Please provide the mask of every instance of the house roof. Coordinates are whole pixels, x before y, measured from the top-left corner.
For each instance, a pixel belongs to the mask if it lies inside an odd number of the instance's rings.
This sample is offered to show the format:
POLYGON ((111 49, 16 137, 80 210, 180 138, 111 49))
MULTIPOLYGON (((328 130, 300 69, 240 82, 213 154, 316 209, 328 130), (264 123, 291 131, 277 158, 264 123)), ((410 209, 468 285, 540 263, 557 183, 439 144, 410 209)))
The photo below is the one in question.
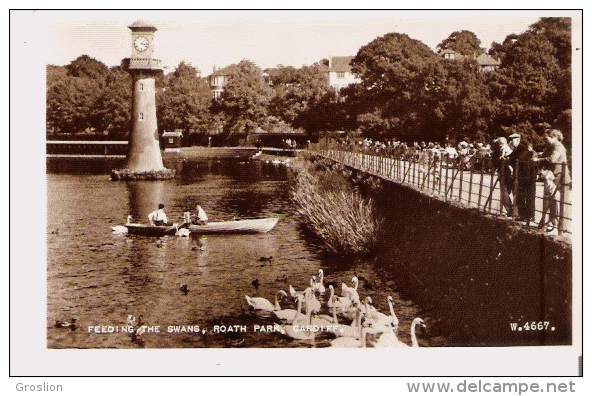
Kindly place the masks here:
POLYGON ((350 62, 355 57, 353 56, 337 56, 335 57, 331 57, 330 60, 330 66, 328 70, 328 71, 339 72, 351 72, 350 62))
POLYGON ((165 131, 162 136, 165 137, 180 137, 182 136, 182 132, 178 131, 170 132, 172 131, 165 131))
MULTIPOLYGON (((480 66, 500 66, 501 62, 495 59, 486 53, 482 53, 474 59, 478 62, 480 66)), ((453 50, 449 49, 445 49, 438 52, 438 55, 443 56, 446 54, 455 54, 454 59, 458 61, 464 59, 469 58, 469 56, 463 55, 453 50)))
POLYGON ((495 59, 489 55, 485 53, 479 55, 476 60, 482 66, 497 66, 502 65, 500 61, 495 59))

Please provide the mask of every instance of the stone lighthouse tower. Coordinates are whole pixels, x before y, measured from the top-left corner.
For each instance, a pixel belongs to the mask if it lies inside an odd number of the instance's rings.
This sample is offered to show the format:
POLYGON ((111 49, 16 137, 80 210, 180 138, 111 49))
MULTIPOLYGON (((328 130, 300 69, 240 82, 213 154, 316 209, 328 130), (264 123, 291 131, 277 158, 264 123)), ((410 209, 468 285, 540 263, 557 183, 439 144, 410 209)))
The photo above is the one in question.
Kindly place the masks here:
POLYGON ((153 24, 139 20, 129 26, 131 33, 132 55, 129 61, 129 72, 133 77, 132 108, 132 130, 129 141, 126 170, 117 172, 115 179, 163 179, 172 177, 175 172, 164 168, 159 143, 157 123, 155 93, 155 76, 162 71, 161 61, 153 58, 154 48, 154 34, 157 29, 153 24))

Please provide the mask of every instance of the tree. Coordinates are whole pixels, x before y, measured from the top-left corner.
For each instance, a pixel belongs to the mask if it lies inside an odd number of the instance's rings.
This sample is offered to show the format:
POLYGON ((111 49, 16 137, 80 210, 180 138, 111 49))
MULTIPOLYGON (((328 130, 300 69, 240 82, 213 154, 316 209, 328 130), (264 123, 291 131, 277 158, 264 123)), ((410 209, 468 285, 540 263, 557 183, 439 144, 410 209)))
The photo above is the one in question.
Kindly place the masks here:
POLYGON ((92 127, 89 116, 95 107, 95 101, 99 91, 98 83, 92 79, 67 76, 66 77, 50 86, 47 92, 46 103, 46 112, 47 126, 56 133, 77 133, 82 132, 92 127))
POLYGON ((292 67, 282 67, 275 69, 267 69, 270 79, 274 95, 270 103, 270 114, 282 119, 285 123, 292 124, 296 127, 305 127, 305 123, 303 117, 311 109, 318 105, 322 101, 326 94, 333 91, 328 83, 328 77, 323 68, 317 64, 310 66, 304 66, 300 69, 296 69, 292 67))
POLYGON ((97 80, 102 80, 107 76, 109 72, 109 68, 103 63, 92 58, 87 55, 82 55, 72 62, 66 67, 70 76, 75 77, 79 77, 97 80))
POLYGON ((131 75, 120 67, 115 67, 111 69, 105 81, 105 86, 101 93, 97 99, 93 116, 98 119, 99 130, 108 132, 110 137, 116 139, 124 139, 128 138, 131 127, 132 78, 131 75))
MULTIPOLYGON (((565 111, 571 108, 571 66, 571 55, 565 48, 570 48, 570 22, 564 18, 542 18, 523 34, 508 36, 502 44, 493 43, 491 52, 499 56, 502 63, 497 73, 491 73, 488 84, 495 99, 497 116, 494 122, 498 128, 522 125, 535 125, 545 122, 550 124, 565 111)), ((532 128, 527 134, 527 138, 534 141, 541 139, 532 128)))
POLYGON ((437 50, 442 50, 449 49, 466 56, 477 56, 485 52, 483 48, 481 48, 481 42, 473 32, 466 30, 456 31, 451 34, 437 46, 437 50))
POLYGON ((255 65, 252 61, 242 60, 237 66, 235 73, 229 76, 228 81, 221 96, 221 101, 219 107, 226 117, 225 132, 230 140, 236 140, 238 135, 247 135, 253 132, 259 127, 265 125, 268 112, 268 106, 273 92, 263 78, 261 69, 255 65))
POLYGON ((433 115, 434 99, 445 83, 445 74, 441 60, 427 45, 404 34, 390 33, 374 40, 361 48, 351 62, 352 69, 362 80, 359 95, 355 98, 359 123, 362 131, 368 134, 384 137, 397 136, 412 140, 429 133, 433 115))
POLYGON ((212 95, 206 80, 198 77, 198 70, 194 67, 185 63, 181 62, 173 73, 169 75, 162 91, 158 91, 157 100, 157 109, 159 120, 159 129, 168 130, 182 129, 189 142, 195 142, 201 139, 195 135, 206 135, 210 129, 210 115, 209 111, 212 95))

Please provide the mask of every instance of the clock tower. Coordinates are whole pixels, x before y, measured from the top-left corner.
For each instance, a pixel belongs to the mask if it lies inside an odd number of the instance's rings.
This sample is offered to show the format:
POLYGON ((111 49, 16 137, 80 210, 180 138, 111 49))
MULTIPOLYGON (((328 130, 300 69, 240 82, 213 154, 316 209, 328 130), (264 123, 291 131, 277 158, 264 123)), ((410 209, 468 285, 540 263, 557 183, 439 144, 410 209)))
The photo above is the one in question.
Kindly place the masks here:
POLYGON ((157 124, 155 92, 155 76, 162 71, 161 61, 153 58, 154 48, 154 34, 157 28, 149 22, 140 20, 129 26, 131 33, 132 54, 129 65, 129 72, 133 77, 132 108, 132 130, 129 141, 129 149, 127 157, 127 169, 134 173, 157 172, 165 171, 159 144, 159 138, 157 124))

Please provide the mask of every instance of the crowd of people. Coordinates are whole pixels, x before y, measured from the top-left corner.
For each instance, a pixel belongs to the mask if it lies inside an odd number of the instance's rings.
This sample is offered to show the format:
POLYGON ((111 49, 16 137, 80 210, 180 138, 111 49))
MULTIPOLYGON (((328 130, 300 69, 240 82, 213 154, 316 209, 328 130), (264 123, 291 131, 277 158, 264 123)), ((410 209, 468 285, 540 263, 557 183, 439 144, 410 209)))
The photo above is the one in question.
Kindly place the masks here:
POLYGON ((547 129, 544 134, 545 146, 543 152, 537 152, 518 132, 507 136, 500 136, 487 143, 475 141, 469 143, 463 140, 457 144, 450 142, 443 144, 432 142, 416 142, 409 144, 397 140, 377 141, 367 138, 358 140, 346 138, 339 142, 341 146, 350 150, 421 163, 422 167, 437 172, 437 167, 443 163, 458 169, 496 174, 500 190, 500 201, 502 214, 530 224, 535 221, 535 207, 536 181, 543 181, 544 189, 542 216, 538 226, 546 232, 553 233, 557 231, 558 221, 558 204, 561 200, 562 186, 570 186, 571 179, 567 165, 568 159, 566 150, 562 142, 563 138, 561 131, 554 129, 547 129))

